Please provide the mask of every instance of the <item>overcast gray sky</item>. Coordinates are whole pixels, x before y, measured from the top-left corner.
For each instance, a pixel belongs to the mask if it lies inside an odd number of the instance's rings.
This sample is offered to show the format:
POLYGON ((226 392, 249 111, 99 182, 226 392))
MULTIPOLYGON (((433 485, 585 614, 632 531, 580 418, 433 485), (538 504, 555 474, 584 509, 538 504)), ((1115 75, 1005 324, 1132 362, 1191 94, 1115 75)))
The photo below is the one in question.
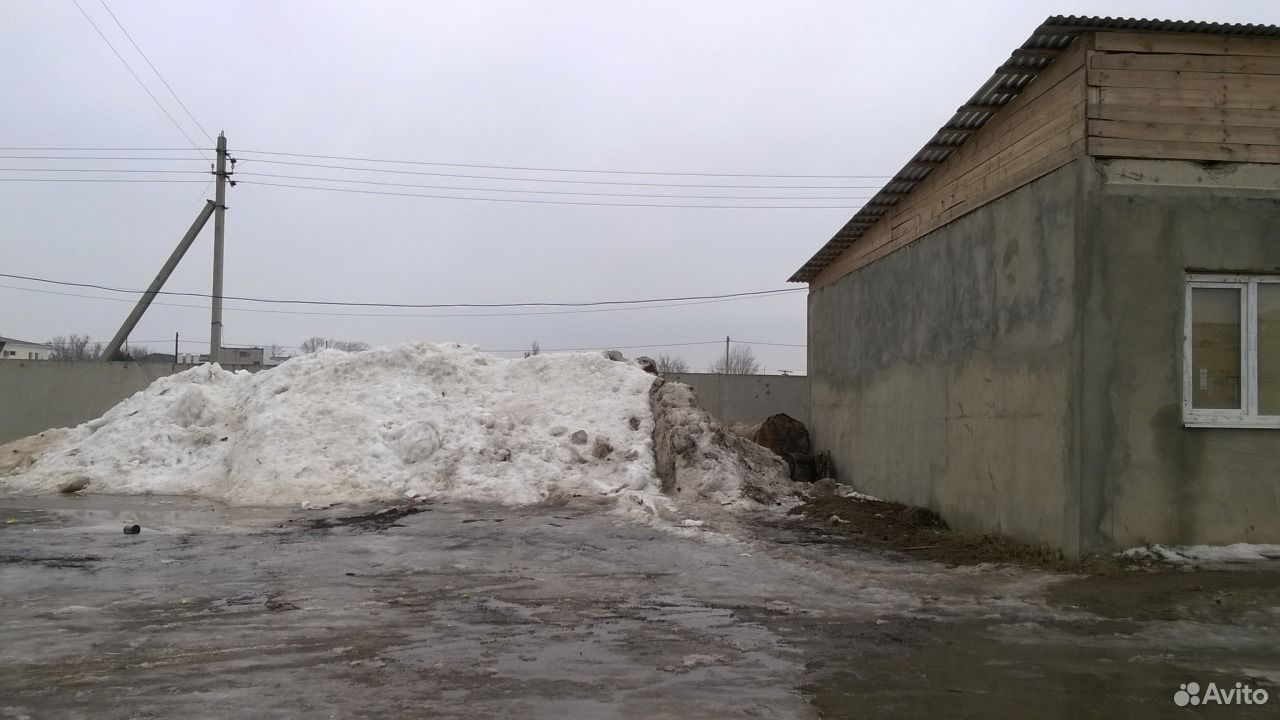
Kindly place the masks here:
MULTIPOLYGON (((872 194, 1048 15, 1063 13, 1280 24, 1280 3, 1183 1, 851 2, 154 2, 105 0, 109 8, 205 129, 226 132, 243 183, 229 191, 225 294, 251 297, 409 303, 561 302, 700 295, 776 289, 872 194), (252 151, 500 166, 688 173, 871 176, 839 179, 587 174, 360 163, 263 155, 252 151), (625 204, 822 205, 826 209, 608 207, 403 197, 249 185, 251 180, 424 194, 625 204), (730 201, 554 194, 574 191, 639 195, 732 195, 839 198, 825 201, 730 201), (530 182, 352 171, 262 162, 270 159, 453 174, 536 179, 530 182), (252 173, 488 189, 465 191, 253 177, 252 173), (684 188, 675 184, 784 185, 785 189, 684 188), (550 183, 551 179, 657 183, 652 185, 550 183), (542 191, 499 194, 494 188, 542 191)), ((196 180, 189 183, 0 182, 0 272, 134 289, 145 287, 212 191, 203 176, 34 172, 31 168, 208 169, 204 161, 5 160, 0 178, 155 178, 196 180)), ((227 304, 224 343, 297 345, 314 334, 381 344, 416 339, 476 343, 487 349, 658 345, 734 339, 800 345, 806 340, 803 294, 655 309, 507 317, 385 317, 249 312, 397 313, 391 310, 227 304)), ((0 36, 3 143, 7 147, 188 149, 114 155, 199 158, 70 0, 5 1, 0 36)), ((0 278, 0 334, 35 341, 73 332, 108 340, 130 308, 121 295, 0 278), (114 301, 23 291, 15 287, 118 299, 114 301)), ((205 351, 210 330, 207 299, 160 298, 192 307, 153 306, 132 337, 163 351, 180 332, 184 351, 205 351)), ((78 2, 198 146, 213 147, 138 55, 100 0, 78 2)), ((165 289, 210 292, 212 222, 165 289)), ((804 348, 755 346, 756 355, 771 370, 804 370, 804 348)), ((690 345, 628 350, 628 355, 668 352, 703 370, 723 346, 690 345)))

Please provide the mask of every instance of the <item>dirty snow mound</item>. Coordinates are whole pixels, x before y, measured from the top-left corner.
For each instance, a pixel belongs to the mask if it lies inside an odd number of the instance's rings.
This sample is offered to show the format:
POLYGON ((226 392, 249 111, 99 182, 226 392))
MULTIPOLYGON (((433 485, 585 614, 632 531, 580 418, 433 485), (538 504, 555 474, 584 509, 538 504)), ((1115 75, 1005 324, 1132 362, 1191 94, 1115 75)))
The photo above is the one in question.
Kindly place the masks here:
POLYGON ((650 403, 655 424, 654 447, 657 474, 661 479, 663 492, 676 497, 746 508, 776 505, 793 493, 788 467, 781 458, 769 450, 737 436, 719 424, 710 414, 698 407, 695 391, 687 385, 659 380, 650 388, 650 403))
POLYGON ((643 506, 659 493, 652 447, 653 420, 647 391, 655 378, 630 363, 612 361, 598 354, 538 355, 520 360, 503 360, 466 347, 418 343, 351 353, 328 351, 296 358, 268 371, 231 373, 209 364, 161 379, 97 419, 53 435, 34 454, 31 466, 10 468, 14 474, 0 478, 0 490, 11 492, 53 492, 73 481, 88 480, 88 493, 196 495, 241 505, 323 504, 409 497, 451 497, 516 504, 538 502, 553 495, 626 496, 643 506))

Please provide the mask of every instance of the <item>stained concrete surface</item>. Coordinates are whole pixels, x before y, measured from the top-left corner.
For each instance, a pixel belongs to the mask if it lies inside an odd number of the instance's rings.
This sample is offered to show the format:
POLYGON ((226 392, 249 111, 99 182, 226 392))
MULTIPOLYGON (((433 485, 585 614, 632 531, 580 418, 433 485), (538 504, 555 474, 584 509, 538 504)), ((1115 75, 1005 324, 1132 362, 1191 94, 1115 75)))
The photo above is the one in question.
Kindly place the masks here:
POLYGON ((1180 682, 1246 683, 1280 694, 1280 574, 1273 569, 1077 578, 1004 567, 947 567, 858 550, 777 514, 755 519, 709 516, 703 529, 676 533, 643 525, 594 507, 540 506, 521 508, 438 502, 383 515, 383 508, 233 509, 191 499, 90 497, 0 498, 0 718, 295 717, 386 718, 1026 717, 1145 717, 1273 716, 1280 697, 1263 706, 1176 708, 1171 699, 1180 682), (128 522, 143 524, 139 535, 121 533, 128 522))

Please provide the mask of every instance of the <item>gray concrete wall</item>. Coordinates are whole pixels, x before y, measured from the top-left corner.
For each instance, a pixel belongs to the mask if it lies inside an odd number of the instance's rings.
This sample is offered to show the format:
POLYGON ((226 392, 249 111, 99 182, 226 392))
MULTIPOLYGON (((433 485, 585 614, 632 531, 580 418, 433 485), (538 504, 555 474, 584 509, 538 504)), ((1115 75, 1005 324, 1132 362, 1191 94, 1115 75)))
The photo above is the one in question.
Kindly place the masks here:
POLYGON ((1086 371, 1083 388, 1082 489, 1086 500, 1081 521, 1086 546, 1131 545, 1148 542, 1182 543, 1280 542, 1280 429, 1183 428, 1181 417, 1184 286, 1186 270, 1280 272, 1280 166, 1120 160, 1089 162, 1087 212, 1081 239, 1081 295, 1085 300, 1083 348, 1086 371))
MULTIPOLYGON (((10 361, 0 364, 0 445, 54 427, 70 427, 100 416, 116 404, 149 385, 156 379, 194 366, 164 363, 98 362, 10 361)), ((225 366, 230 371, 236 366, 225 366)))
POLYGON ((667 379, 691 385, 697 394, 700 406, 726 425, 738 422, 759 422, 773 414, 784 413, 808 425, 810 419, 809 404, 809 380, 804 376, 758 375, 729 375, 706 373, 666 374, 667 379))
POLYGON ((816 451, 831 451, 840 479, 876 496, 936 508, 952 526, 1056 544, 1073 552, 1078 546, 1078 493, 1075 445, 1078 381, 1076 238, 1080 209, 1081 163, 1076 161, 973 212, 809 295, 809 362, 812 428, 816 451))

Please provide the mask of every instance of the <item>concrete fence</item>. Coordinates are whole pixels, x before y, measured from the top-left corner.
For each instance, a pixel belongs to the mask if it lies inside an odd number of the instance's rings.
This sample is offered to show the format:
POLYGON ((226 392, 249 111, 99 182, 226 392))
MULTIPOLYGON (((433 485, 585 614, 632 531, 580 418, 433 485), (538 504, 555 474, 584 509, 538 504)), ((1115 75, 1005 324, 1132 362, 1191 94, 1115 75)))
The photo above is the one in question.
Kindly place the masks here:
MULTIPOLYGON (((157 379, 195 366, 187 364, 83 361, 77 362, 29 361, 0 361, 0 444, 56 427, 70 427, 100 416, 116 404, 148 386, 157 379)), ((225 366, 230 370, 237 366, 225 366)))
POLYGON ((723 423, 758 422, 773 414, 784 413, 808 425, 809 421, 809 391, 808 378, 804 376, 714 374, 710 373, 671 373, 665 378, 690 385, 698 393, 699 405, 723 423))

